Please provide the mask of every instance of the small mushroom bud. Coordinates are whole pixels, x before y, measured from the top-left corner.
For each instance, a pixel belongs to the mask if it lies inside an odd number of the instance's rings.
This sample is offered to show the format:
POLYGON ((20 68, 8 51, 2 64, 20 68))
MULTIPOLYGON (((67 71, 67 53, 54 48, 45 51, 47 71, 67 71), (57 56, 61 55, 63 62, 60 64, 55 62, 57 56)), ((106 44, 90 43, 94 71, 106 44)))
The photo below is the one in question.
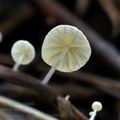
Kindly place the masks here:
POLYGON ((96 101, 92 104, 92 108, 93 110, 94 111, 90 112, 90 116, 91 116, 89 120, 94 120, 97 113, 98 112, 102 110, 102 103, 101 103, 97 101, 96 101))
POLYGON ((64 99, 67 101, 70 99, 70 95, 66 95, 64 99))
POLYGON ((14 65, 13 70, 17 71, 20 65, 27 65, 28 64, 34 59, 35 55, 35 50, 32 44, 25 40, 20 40, 16 42, 15 42, 12 47, 11 54, 13 59, 16 64, 14 65))
POLYGON ((88 60, 89 60, 91 53, 91 48, 89 43, 87 39, 83 33, 77 28, 73 26, 67 25, 58 25, 58 26, 52 29, 46 36, 43 43, 42 48, 42 57, 45 62, 52 67, 48 73, 45 77, 42 82, 43 84, 47 84, 49 81, 51 77, 55 71, 56 70, 63 72, 71 72, 76 71, 85 65, 88 60))

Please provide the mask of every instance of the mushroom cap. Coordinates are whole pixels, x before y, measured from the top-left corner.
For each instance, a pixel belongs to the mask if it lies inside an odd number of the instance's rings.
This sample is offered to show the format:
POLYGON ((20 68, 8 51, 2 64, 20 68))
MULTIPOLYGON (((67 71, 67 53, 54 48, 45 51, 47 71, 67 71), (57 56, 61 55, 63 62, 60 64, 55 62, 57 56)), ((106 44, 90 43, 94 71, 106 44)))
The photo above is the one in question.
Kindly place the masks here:
POLYGON ((20 64, 24 65, 28 64, 34 59, 35 55, 35 50, 32 44, 25 40, 20 40, 16 42, 15 42, 12 47, 11 54, 14 61, 15 62, 17 63, 20 59, 22 57, 21 63, 20 64))
POLYGON ((96 110, 97 112, 102 110, 102 103, 98 101, 96 101, 92 104, 92 108, 95 112, 96 110))
POLYGON ((73 26, 67 25, 58 25, 49 32, 46 36, 43 43, 42 48, 42 58, 48 65, 53 66, 57 69, 56 70, 63 72, 71 72, 76 71, 85 65, 87 61, 88 61, 91 54, 91 48, 89 43, 87 39, 83 33, 77 28, 73 26))

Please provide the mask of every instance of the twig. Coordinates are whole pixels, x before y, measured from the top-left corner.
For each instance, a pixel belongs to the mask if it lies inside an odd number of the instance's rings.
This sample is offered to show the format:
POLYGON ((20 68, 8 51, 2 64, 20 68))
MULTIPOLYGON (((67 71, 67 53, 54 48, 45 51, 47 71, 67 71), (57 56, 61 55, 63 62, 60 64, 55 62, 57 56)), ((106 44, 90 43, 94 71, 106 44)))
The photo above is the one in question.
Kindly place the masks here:
MULTIPOLYGON (((59 95, 55 90, 50 87, 49 87, 46 85, 42 85, 40 81, 38 80, 40 79, 37 79, 29 75, 24 74, 26 73, 19 72, 15 72, 11 69, 4 66, 0 65, 0 78, 1 78, 9 82, 10 83, 14 83, 22 86, 26 86, 34 90, 39 94, 43 96, 45 99, 46 97, 48 101, 52 103, 54 103, 54 105, 57 104, 57 98, 59 95)), ((80 111, 79 114, 80 114, 79 117, 81 116, 81 120, 88 120, 83 114, 82 115, 80 111), (85 118, 87 119, 84 119, 85 118)), ((68 117, 70 117, 69 114, 70 113, 67 113, 68 117)), ((74 107, 76 110, 78 109, 74 107)), ((65 118, 62 119, 66 120, 65 118)), ((65 99, 64 102, 66 102, 65 99)), ((75 115, 74 112, 73 115, 75 115)))
MULTIPOLYGON (((105 95, 100 92, 94 90, 96 89, 91 88, 83 87, 79 85, 73 84, 62 85, 54 84, 56 85, 51 84, 52 89, 53 88, 61 94, 59 95, 66 96, 68 94, 70 95, 71 99, 83 99, 81 100, 94 96, 94 97, 97 96, 101 96, 105 95)), ((39 101, 41 100, 42 96, 41 96, 37 93, 31 89, 30 89, 26 87, 20 86, 13 84, 2 84, 0 87, 0 94, 7 95, 9 95, 9 92, 12 97, 16 97, 19 98, 17 97, 27 98, 25 97, 30 98, 28 97, 32 98, 39 99, 39 101), (26 92, 27 90, 27 94, 26 96, 26 92)))
POLYGON ((30 107, 20 103, 6 97, 0 96, 0 104, 10 107, 11 107, 22 112, 32 115, 37 118, 41 120, 57 120, 59 119, 54 118, 49 115, 46 114, 42 112, 37 110, 37 109, 30 107))
MULTIPOLYGON (((92 74, 83 72, 76 72, 68 74, 67 74, 60 72, 56 72, 55 74, 65 78, 68 78, 70 82, 71 81, 72 81, 76 82, 74 81, 78 82, 82 82, 81 81, 86 83, 92 85, 100 90, 104 91, 105 93, 109 94, 118 98, 120 98, 120 92, 119 94, 120 88, 120 84, 119 80, 115 79, 107 78, 92 74)), ((35 68, 39 71, 46 71, 48 70, 47 66, 46 68, 45 65, 42 64, 38 65, 38 63, 35 68)))
POLYGON ((88 73, 80 72, 75 72, 77 73, 73 73, 68 75, 63 74, 65 75, 60 74, 62 75, 60 76, 67 76, 65 77, 69 76, 69 78, 72 78, 70 77, 75 78, 70 80, 74 80, 75 82, 75 80, 80 82, 81 81, 88 83, 91 85, 93 85, 93 86, 98 88, 100 90, 104 91, 104 92, 113 96, 119 99, 120 97, 120 92, 119 94, 120 88, 120 84, 119 80, 109 79, 111 78, 105 78, 100 76, 94 75, 88 73))
POLYGON ((119 33, 120 31, 120 12, 119 7, 118 9, 114 2, 114 0, 99 0, 99 1, 101 4, 103 8, 109 17, 112 23, 113 31, 113 35, 115 35, 119 33))
POLYGON ((120 55, 116 48, 111 44, 106 41, 106 40, 99 36, 99 34, 98 34, 87 25, 78 18, 75 16, 64 7, 61 5, 53 1, 49 0, 32 0, 32 1, 37 4, 35 5, 38 6, 40 8, 40 12, 42 10, 44 14, 48 16, 52 16, 58 20, 64 22, 66 24, 71 24, 76 26, 81 30, 84 32, 84 33, 88 38, 91 44, 93 49, 94 49, 94 51, 98 53, 97 55, 101 56, 108 65, 115 68, 118 72, 119 74, 120 70, 120 55))
POLYGON ((4 111, 0 110, 0 119, 5 120, 14 120, 9 114, 4 111))
POLYGON ((79 84, 79 85, 67 83, 67 85, 62 85, 64 84, 60 85, 59 85, 55 83, 55 85, 51 84, 51 86, 59 92, 62 96, 67 96, 65 95, 69 94, 71 99, 77 99, 75 100, 82 99, 86 99, 86 98, 94 96, 94 97, 97 96, 102 96, 102 93, 98 91, 93 88, 83 87, 83 86, 79 84))
POLYGON ((45 86, 41 84, 40 80, 31 76, 21 72, 15 72, 11 69, 4 66, 0 65, 0 78, 5 79, 3 80, 7 80, 7 82, 20 85, 23 86, 25 86, 34 90, 40 94, 38 95, 42 95, 45 99, 46 97, 50 102, 53 101, 51 102, 55 101, 54 102, 56 101, 56 96, 60 95, 56 92, 55 91, 55 90, 50 87, 46 86, 48 85, 45 86))
POLYGON ((87 120, 89 120, 87 118, 74 107, 72 105, 69 101, 70 100, 65 101, 63 98, 59 97, 57 98, 58 102, 59 110, 61 112, 61 116, 65 118, 65 120, 84 120, 82 119, 87 120), (83 116, 83 118, 80 117, 83 116))
POLYGON ((34 96, 38 99, 36 100, 40 99, 39 100, 43 97, 41 96, 37 93, 31 89, 27 87, 25 87, 18 85, 6 83, 5 83, 1 85, 0 86, 0 94, 10 96, 8 95, 12 96, 12 98, 16 97, 14 98, 18 97, 17 98, 19 97, 22 98, 20 97, 25 98, 30 98, 28 97, 33 98, 31 97, 35 98, 32 96, 34 96), (26 93, 27 90, 27 95, 26 93))

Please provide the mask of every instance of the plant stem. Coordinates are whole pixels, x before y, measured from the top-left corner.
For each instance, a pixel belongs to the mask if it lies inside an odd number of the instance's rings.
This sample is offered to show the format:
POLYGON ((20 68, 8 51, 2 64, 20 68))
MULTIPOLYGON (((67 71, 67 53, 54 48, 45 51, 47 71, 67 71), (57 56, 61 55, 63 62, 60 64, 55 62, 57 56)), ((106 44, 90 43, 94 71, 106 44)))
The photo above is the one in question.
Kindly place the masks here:
POLYGON ((16 100, 12 100, 8 98, 1 96, 0 97, 0 104, 7 106, 20 111, 28 114, 32 115, 40 120, 58 120, 58 119, 51 117, 51 116, 44 113, 40 111, 39 111, 36 109, 25 105, 15 101, 16 100))

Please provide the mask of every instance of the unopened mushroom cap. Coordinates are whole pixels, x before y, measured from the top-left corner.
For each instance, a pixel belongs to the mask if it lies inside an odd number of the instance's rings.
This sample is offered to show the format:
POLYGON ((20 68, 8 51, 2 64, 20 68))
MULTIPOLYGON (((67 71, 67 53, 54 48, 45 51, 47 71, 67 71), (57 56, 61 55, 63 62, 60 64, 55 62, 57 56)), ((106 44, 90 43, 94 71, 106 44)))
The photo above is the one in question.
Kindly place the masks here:
POLYGON ((49 65, 51 66, 55 66, 56 70, 63 72, 70 72, 75 71, 79 69, 84 66, 89 59, 89 58, 91 54, 91 48, 89 43, 87 39, 83 33, 78 29, 75 27, 68 25, 58 25, 58 26, 52 29, 46 36, 43 43, 42 48, 42 57, 45 62, 49 65))
POLYGON ((25 65, 28 64, 34 59, 35 55, 35 50, 32 44, 25 40, 20 40, 16 42, 15 42, 12 47, 11 54, 13 59, 16 63, 21 59, 19 58, 23 57, 21 63, 21 64, 25 65))
POLYGON ((97 112, 102 110, 102 103, 98 101, 95 101, 92 105, 92 109, 96 111, 97 111, 97 112))

